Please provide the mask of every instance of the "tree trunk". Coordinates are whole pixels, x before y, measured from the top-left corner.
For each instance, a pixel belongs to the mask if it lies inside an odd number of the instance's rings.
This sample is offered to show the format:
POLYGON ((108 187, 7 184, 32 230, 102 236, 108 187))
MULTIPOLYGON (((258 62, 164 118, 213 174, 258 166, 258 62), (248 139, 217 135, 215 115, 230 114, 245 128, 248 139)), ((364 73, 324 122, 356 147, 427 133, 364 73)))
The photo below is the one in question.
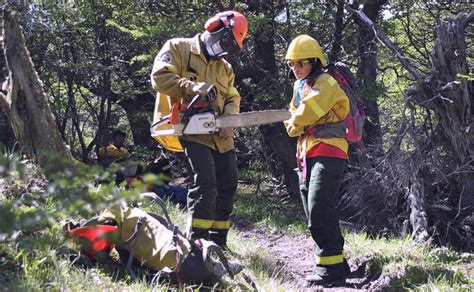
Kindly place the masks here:
MULTIPOLYGON (((377 54, 376 37, 373 30, 369 29, 355 17, 356 22, 359 26, 359 47, 360 61, 357 74, 360 84, 361 95, 364 99, 364 105, 367 118, 365 125, 364 124, 365 134, 364 141, 369 145, 375 146, 375 149, 382 150, 382 136, 381 132, 379 111, 377 101, 377 97, 378 93, 376 81, 377 73, 377 54)), ((364 4, 363 11, 368 18, 375 24, 382 6, 386 3, 386 0, 378 0, 376 1, 368 1, 364 4)))
POLYGON ((68 160, 72 161, 72 156, 66 147, 62 139, 52 114, 48 99, 44 91, 25 44, 25 40, 18 21, 14 14, 5 9, 1 12, 4 22, 3 40, 4 44, 4 52, 9 73, 9 75, 3 86, 0 96, 0 104, 8 117, 16 138, 19 143, 23 153, 29 158, 41 166, 46 166, 48 159, 48 152, 51 151, 61 154, 68 160))
POLYGON ((469 67, 467 61, 466 46, 466 26, 474 20, 474 10, 469 13, 462 13, 445 21, 440 21, 435 30, 435 44, 432 54, 432 64, 431 75, 426 81, 419 84, 415 89, 416 95, 412 96, 416 101, 433 109, 437 114, 441 127, 441 132, 449 143, 452 153, 456 160, 453 164, 453 173, 459 175, 458 186, 460 192, 455 200, 459 202, 459 212, 456 219, 460 219, 472 214, 474 207, 474 101, 474 83, 458 75, 469 75, 469 67))
POLYGON ((341 44, 342 44, 343 21, 344 13, 344 2, 340 2, 338 1, 336 5, 336 11, 334 17, 334 31, 332 41, 331 50, 329 54, 329 61, 332 62, 337 62, 342 48, 341 44))
MULTIPOLYGON (((433 147, 434 151, 447 153, 439 163, 443 168, 441 175, 445 179, 452 176, 456 181, 458 186, 449 193, 449 201, 441 202, 453 205, 457 211, 448 218, 449 222, 445 237, 448 238, 450 234, 465 242, 470 249, 472 239, 470 233, 463 226, 469 219, 474 209, 474 136, 472 132, 474 128, 474 106, 472 97, 474 96, 474 84, 466 78, 470 71, 467 63, 466 44, 466 28, 474 19, 474 11, 462 12, 446 21, 439 21, 435 29, 435 44, 432 54, 432 67, 430 76, 425 76, 404 56, 403 52, 390 41, 385 34, 372 24, 363 13, 349 9, 363 22, 377 33, 377 38, 388 48, 395 53, 402 65, 415 77, 417 84, 406 91, 406 101, 432 110, 437 114, 439 122, 439 130, 446 140, 437 142, 433 147), (461 233, 467 233, 464 239, 461 233)), ((413 226, 414 236, 418 237, 416 232, 424 230, 418 226, 426 225, 425 214, 431 215, 426 210, 424 188, 418 175, 414 173, 411 179, 411 185, 408 190, 411 212, 411 222, 413 226)), ((437 214, 431 214, 433 218, 437 214)))
POLYGON ((408 199, 410 207, 410 223, 412 227, 412 238, 419 241, 423 242, 429 239, 428 217, 425 199, 425 195, 424 184, 422 179, 418 172, 419 167, 415 166, 419 160, 415 161, 413 157, 410 162, 410 171, 411 175, 409 180, 410 182, 407 192, 408 194, 408 199))
POLYGON ((474 10, 469 13, 463 13, 447 21, 440 21, 435 30, 435 46, 432 52, 432 69, 428 85, 418 87, 418 91, 421 101, 428 104, 437 113, 441 123, 444 135, 449 141, 460 164, 472 163, 474 155, 474 83, 465 78, 461 78, 458 74, 469 75, 469 68, 467 62, 465 34, 466 25, 470 22, 474 20, 474 10), (424 86, 428 86, 432 89, 426 91, 424 86))
POLYGON ((1 111, 0 109, 0 151, 4 151, 3 147, 5 147, 10 150, 13 149, 15 142, 16 142, 14 134, 10 124, 8 118, 2 109, 1 111))
POLYGON ((153 145, 157 145, 155 141, 151 138, 150 133, 150 118, 151 120, 150 109, 154 109, 154 96, 150 94, 144 94, 139 96, 134 96, 133 99, 124 99, 119 102, 119 104, 124 110, 126 112, 132 133, 133 139, 134 144, 138 146, 143 146, 147 147, 153 145))
POLYGON ((297 174, 294 169, 297 167, 296 158, 296 143, 295 139, 289 137, 281 122, 277 124, 263 125, 259 127, 264 139, 265 145, 270 150, 269 153, 274 153, 275 157, 275 160, 282 164, 277 167, 281 169, 288 192, 293 195, 299 195, 299 183, 297 174), (278 144, 274 142, 278 140, 278 144))

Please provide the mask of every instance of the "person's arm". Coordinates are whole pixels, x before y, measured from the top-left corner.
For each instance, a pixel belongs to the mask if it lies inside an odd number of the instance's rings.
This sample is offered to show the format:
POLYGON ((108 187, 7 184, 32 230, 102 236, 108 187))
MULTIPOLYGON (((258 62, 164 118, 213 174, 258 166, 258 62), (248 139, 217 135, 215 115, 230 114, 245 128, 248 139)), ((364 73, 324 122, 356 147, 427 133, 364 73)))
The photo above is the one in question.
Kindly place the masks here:
POLYGON ((318 80, 311 90, 312 91, 302 99, 301 103, 292 114, 289 120, 285 121, 285 125, 287 129, 289 136, 294 137, 298 136, 304 133, 307 127, 314 125, 317 121, 328 113, 333 107, 338 100, 334 95, 339 89, 333 86, 339 86, 325 78, 322 80, 318 80))
POLYGON ((121 152, 121 157, 125 157, 130 155, 130 154, 127 148, 125 147, 121 147, 120 149, 122 153, 121 152))
POLYGON ((164 45, 155 59, 151 76, 151 82, 154 89, 159 92, 171 97, 173 102, 178 102, 180 98, 190 99, 194 94, 193 88, 196 84, 196 83, 180 76, 180 69, 183 61, 176 44, 169 40, 164 45))

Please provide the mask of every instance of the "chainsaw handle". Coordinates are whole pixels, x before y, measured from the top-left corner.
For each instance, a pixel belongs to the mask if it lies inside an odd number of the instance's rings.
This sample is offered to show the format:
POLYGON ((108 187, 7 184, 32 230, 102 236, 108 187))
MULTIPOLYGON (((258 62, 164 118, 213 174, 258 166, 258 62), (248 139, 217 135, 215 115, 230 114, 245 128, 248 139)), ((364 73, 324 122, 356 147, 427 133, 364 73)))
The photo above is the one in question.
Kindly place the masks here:
POLYGON ((186 110, 183 114, 181 118, 180 123, 185 124, 187 121, 191 112, 191 109, 195 106, 193 105, 197 104, 199 100, 200 102, 201 96, 200 94, 196 94, 191 101, 187 106, 186 110))
POLYGON ((161 118, 150 126, 150 129, 155 128, 153 127, 158 126, 162 124, 166 123, 170 121, 170 115, 166 115, 168 116, 165 116, 161 118))
MULTIPOLYGON (((192 110, 196 104, 200 101, 203 95, 199 93, 192 98, 191 102, 187 105, 187 109, 186 110, 183 114, 179 123, 186 124, 188 120, 192 110)), ((211 85, 206 91, 207 92, 206 95, 213 91, 215 87, 215 85, 211 85)))

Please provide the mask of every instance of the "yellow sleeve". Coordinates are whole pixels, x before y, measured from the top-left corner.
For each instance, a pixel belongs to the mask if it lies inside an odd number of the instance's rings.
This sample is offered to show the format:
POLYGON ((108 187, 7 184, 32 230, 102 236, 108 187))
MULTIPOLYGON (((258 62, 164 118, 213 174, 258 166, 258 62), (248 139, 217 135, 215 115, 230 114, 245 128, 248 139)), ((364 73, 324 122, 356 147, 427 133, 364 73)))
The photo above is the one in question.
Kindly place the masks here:
POLYGON ((295 100, 295 90, 293 90, 293 96, 291 101, 289 110, 291 114, 291 116, 289 120, 285 120, 284 123, 285 129, 286 127, 287 132, 290 137, 297 137, 304 133, 304 127, 300 125, 295 125, 293 116, 296 109, 293 105, 295 100))
POLYGON ((124 157, 129 155, 129 152, 127 148, 123 147, 120 148, 120 149, 122 153, 122 156, 120 157, 124 157))
POLYGON ((235 79, 235 75, 232 69, 228 72, 229 78, 228 87, 228 91, 225 98, 224 104, 223 115, 234 114, 238 114, 240 110, 240 105, 241 97, 234 84, 235 79))
POLYGON ((312 126, 320 119, 329 112, 338 101, 337 94, 340 89, 335 79, 327 74, 322 74, 316 81, 314 85, 304 96, 299 106, 295 109, 291 111, 292 114, 289 120, 285 121, 285 125, 290 136, 295 137, 303 134, 308 127, 312 126))
POLYGON ((178 102, 181 97, 188 99, 192 97, 194 92, 192 89, 196 83, 180 76, 180 69, 184 58, 189 56, 182 57, 176 43, 169 39, 164 45, 156 57, 154 63, 151 75, 151 82, 154 89, 159 92, 171 97, 172 102, 178 102))

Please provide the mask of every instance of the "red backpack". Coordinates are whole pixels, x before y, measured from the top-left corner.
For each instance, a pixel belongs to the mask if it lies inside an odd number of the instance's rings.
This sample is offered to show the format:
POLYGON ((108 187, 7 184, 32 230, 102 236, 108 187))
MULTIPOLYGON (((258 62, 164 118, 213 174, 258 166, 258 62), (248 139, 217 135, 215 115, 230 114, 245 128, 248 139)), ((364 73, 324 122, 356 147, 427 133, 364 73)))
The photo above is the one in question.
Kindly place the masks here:
POLYGON ((349 99, 350 105, 350 111, 345 120, 346 130, 345 139, 350 143, 357 143, 363 148, 362 140, 363 128, 366 117, 363 107, 363 102, 357 92, 356 79, 348 66, 341 62, 336 62, 335 64, 331 63, 327 67, 325 72, 334 77, 349 99))

